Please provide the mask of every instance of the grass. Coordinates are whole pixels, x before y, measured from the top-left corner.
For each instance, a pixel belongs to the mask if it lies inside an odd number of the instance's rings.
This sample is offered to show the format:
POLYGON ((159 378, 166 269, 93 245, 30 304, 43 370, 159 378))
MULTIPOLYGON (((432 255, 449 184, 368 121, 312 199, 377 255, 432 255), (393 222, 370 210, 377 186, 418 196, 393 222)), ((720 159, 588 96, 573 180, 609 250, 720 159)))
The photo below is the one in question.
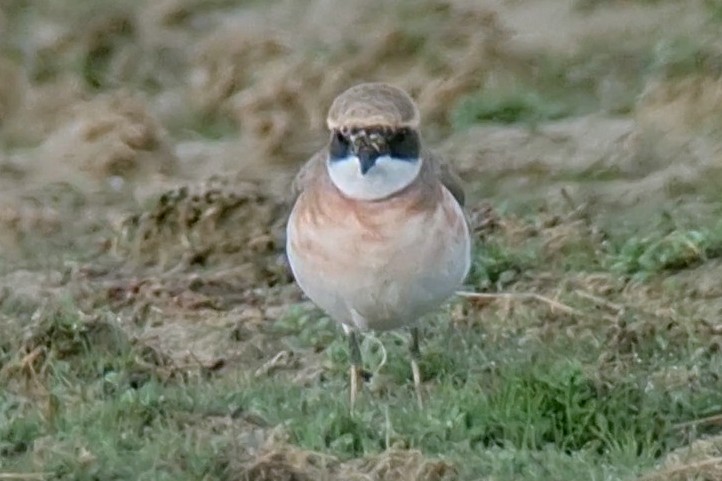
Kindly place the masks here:
MULTIPOLYGON (((342 459, 382 452, 390 444, 414 447, 431 456, 442 456, 461 466, 461 480, 487 474, 510 480, 523 473, 526 479, 540 479, 564 465, 571 470, 562 479, 574 479, 581 471, 601 475, 613 465, 618 472, 632 473, 652 463, 661 454, 684 443, 684 436, 672 425, 719 410, 720 377, 698 389, 658 387, 649 389, 649 373, 676 365, 690 354, 680 346, 665 358, 649 357, 633 375, 605 386, 588 373, 597 353, 564 337, 549 345, 534 341, 520 350, 515 340, 496 346, 486 342, 483 330, 456 331, 446 340, 443 323, 433 322, 426 337, 422 369, 430 389, 428 406, 423 412, 415 409, 403 343, 386 342, 394 386, 382 396, 364 393, 357 416, 350 416, 345 396, 346 358, 332 354, 344 349, 339 338, 325 348, 335 368, 324 382, 307 388, 273 379, 257 379, 240 370, 227 377, 167 381, 151 376, 142 383, 130 383, 127 372, 134 368, 131 353, 112 358, 87 340, 88 327, 67 311, 52 320, 52 332, 63 341, 51 343, 43 383, 49 401, 35 404, 5 390, 0 396, 0 446, 2 469, 21 472, 38 470, 51 473, 51 479, 229 479, 228 467, 237 449, 231 432, 214 429, 212 420, 225 419, 232 424, 252 415, 263 426, 283 426, 291 442, 303 448, 332 454, 342 459), (557 459, 546 466, 545 459, 557 459)), ((711 356, 701 369, 719 375, 720 356, 711 356)))
MULTIPOLYGON (((631 114, 649 79, 680 79, 700 74, 719 75, 722 62, 719 47, 700 36, 681 36, 677 35, 641 43, 634 46, 624 44, 620 46, 588 40, 582 42, 577 53, 566 56, 539 55, 527 77, 517 80, 512 86, 494 87, 487 86, 458 100, 451 113, 452 128, 458 132, 478 123, 521 124, 533 127, 541 122, 604 110, 613 114, 631 114), (605 93, 605 84, 616 85, 611 93, 605 93)), ((708 5, 711 17, 716 18, 717 5, 710 1, 708 5)))
POLYGON ((718 224, 696 229, 675 229, 670 232, 657 231, 649 235, 643 236, 632 235, 619 243, 612 244, 606 263, 611 270, 623 274, 635 276, 647 276, 665 271, 679 270, 699 265, 709 259, 719 257, 722 253, 722 224, 718 224))
POLYGON ((473 95, 461 100, 453 113, 452 124, 455 130, 462 130, 473 124, 487 122, 493 122, 505 124, 509 124, 521 122, 531 124, 535 124, 542 121, 557 119, 568 115, 568 108, 545 98, 536 92, 519 89, 506 92, 483 92, 473 95))
POLYGON ((705 0, 704 4, 712 20, 718 22, 722 20, 722 3, 718 0, 705 0))
POLYGON ((480 289, 492 289, 500 290, 517 279, 526 269, 533 266, 539 255, 539 246, 531 243, 520 248, 511 248, 505 245, 497 239, 489 239, 485 244, 485 249, 478 249, 475 253, 471 271, 466 281, 480 289))
POLYGON ((690 75, 704 73, 719 75, 722 63, 722 54, 719 49, 713 45, 709 45, 696 38, 681 37, 659 41, 650 54, 648 70, 651 74, 665 78, 683 78, 690 75))
POLYGON ((588 219, 536 209, 517 215, 505 211, 496 225, 481 233, 468 283, 473 291, 539 292, 573 308, 579 315, 558 312, 543 303, 512 301, 511 309, 502 302, 477 306, 471 301, 459 302, 426 325, 421 366, 428 403, 422 412, 415 407, 406 335, 380 334, 388 359, 378 373, 382 355, 379 343, 367 338, 362 349, 368 371, 378 372, 361 399, 356 416, 349 415, 347 397, 348 355, 345 338, 335 324, 320 312, 295 305, 257 334, 265 340, 261 363, 286 348, 302 363, 269 376, 255 376, 255 366, 229 363, 221 373, 178 366, 133 337, 128 319, 97 302, 90 315, 82 313, 72 299, 41 309, 32 300, 9 297, 0 303, 0 324, 8 334, 0 343, 0 472, 47 472, 45 479, 240 479, 252 472, 253 450, 279 431, 294 449, 322 453, 344 464, 362 458, 379 459, 392 447, 418 450, 430 459, 442 459, 454 466, 459 479, 608 479, 627 479, 650 469, 668 453, 701 436, 719 434, 713 424, 691 432, 678 426, 722 412, 721 354, 687 302, 689 287, 676 285, 668 303, 671 314, 650 307, 667 295, 658 281, 716 259, 721 253, 722 229, 717 221, 678 220, 672 213, 645 229, 593 233, 588 219), (601 275, 626 278, 630 291, 608 290, 602 300, 624 307, 611 316, 575 294, 580 286, 567 280, 601 275), (294 380, 295 374, 313 366, 322 373, 304 384, 294 380))
MULTIPOLYGON (((10 339, 0 344, 0 371, 6 387, 0 393, 0 472, 45 472, 48 479, 239 479, 251 446, 237 438, 254 426, 268 437, 272 427, 282 430, 291 446, 332 456, 340 462, 366 456, 379 456, 392 446, 418 449, 429 457, 443 458, 456 467, 459 478, 471 480, 486 476, 496 479, 624 479, 650 468, 666 453, 687 443, 689 434, 676 425, 721 412, 722 358, 690 324, 688 336, 669 335, 661 343, 657 334, 639 334, 629 343, 610 336, 612 326, 595 318, 594 308, 577 303, 573 306, 592 319, 560 317, 545 306, 520 305, 510 316, 493 309, 469 310, 462 324, 449 325, 449 313, 430 319, 425 329, 421 367, 427 393, 427 407, 421 412, 415 406, 405 337, 394 334, 380 335, 388 360, 379 373, 383 389, 363 392, 357 414, 350 416, 346 397, 348 357, 344 335, 320 313, 295 307, 270 326, 267 334, 301 356, 317 353, 324 374, 307 386, 293 382, 289 372, 259 377, 242 365, 231 366, 221 375, 184 374, 128 337, 109 311, 84 317, 70 301, 39 314, 26 304, 5 304, 3 312, 11 318, 27 318, 32 334, 19 349, 10 339), (698 372, 685 383, 665 382, 667 373, 698 372), (43 354, 30 365, 22 365, 23 353, 40 348, 43 354), (548 323, 569 325, 548 337, 543 331, 548 323)), ((718 227, 700 227, 610 241, 608 250, 596 249, 601 258, 586 265, 593 271, 649 274, 641 280, 694 265, 717 254, 718 227), (694 252, 707 254, 689 259, 686 249, 692 244, 694 252)), ((512 289, 541 268, 568 269, 564 263, 544 264, 540 231, 512 243, 503 230, 487 235, 488 250, 478 250, 472 280, 480 289, 512 289), (508 271, 527 272, 526 276, 503 278, 508 271)), ((365 340, 363 350, 367 368, 374 372, 382 356, 378 343, 365 340)), ((628 326, 646 322, 632 309, 628 326)), ((561 301, 572 299, 569 292, 562 292, 561 301)), ((697 434, 717 432, 704 428, 697 434)))

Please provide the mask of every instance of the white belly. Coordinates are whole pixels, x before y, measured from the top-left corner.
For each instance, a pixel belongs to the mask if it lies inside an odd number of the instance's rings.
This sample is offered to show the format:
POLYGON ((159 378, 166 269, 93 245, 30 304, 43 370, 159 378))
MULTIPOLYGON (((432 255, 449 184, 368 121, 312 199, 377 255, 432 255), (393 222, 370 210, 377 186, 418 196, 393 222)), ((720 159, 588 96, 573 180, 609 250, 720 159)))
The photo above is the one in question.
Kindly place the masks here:
POLYGON ((458 288, 466 276, 470 266, 470 236, 463 212, 451 194, 444 189, 443 203, 447 203, 446 209, 440 204, 435 210, 416 214, 385 226, 380 241, 370 241, 364 238, 357 225, 351 220, 345 225, 334 225, 313 230, 305 229, 303 224, 296 222, 296 209, 291 215, 288 226, 287 255, 296 280, 307 296, 337 322, 360 329, 388 330, 412 323, 447 300, 458 288), (301 246, 312 246, 308 250, 301 246))

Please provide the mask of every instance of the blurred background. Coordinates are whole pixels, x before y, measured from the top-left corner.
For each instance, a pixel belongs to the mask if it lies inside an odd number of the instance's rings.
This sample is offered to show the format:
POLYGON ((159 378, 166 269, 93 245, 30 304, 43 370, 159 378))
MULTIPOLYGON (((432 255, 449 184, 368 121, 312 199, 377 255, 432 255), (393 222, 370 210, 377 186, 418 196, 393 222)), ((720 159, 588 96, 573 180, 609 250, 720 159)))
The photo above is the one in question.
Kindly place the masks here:
POLYGON ((150 183, 232 173, 244 177, 285 175, 325 142, 324 118, 334 95, 358 81, 385 80, 407 89, 421 105, 426 138, 450 156, 469 179, 498 189, 542 179, 544 188, 555 192, 561 184, 607 200, 635 201, 670 190, 682 194, 703 189, 718 155, 715 133, 719 124, 720 6, 714 1, 667 2, 663 1, 445 1, 397 2, 390 6, 357 2, 236 2, 229 0, 164 0, 155 2, 39 1, 5 0, 2 5, 0 120, 5 179, 25 174, 24 180, 68 181, 83 190, 108 190, 108 179, 117 177, 114 191, 130 183, 138 198, 150 183))
MULTIPOLYGON (((284 479, 410 479, 629 479, 641 474, 676 480, 680 449, 699 449, 711 479, 720 479, 719 444, 694 444, 705 430, 676 425, 715 415, 720 402, 718 357, 722 239, 719 190, 722 171, 722 4, 717 0, 403 0, 398 2, 322 0, 2 0, 0 7, 0 333, 0 401, 0 471, 37 471, 47 479, 284 479), (282 257, 288 187, 299 166, 326 141, 325 115, 334 96, 361 81, 387 81, 408 90, 421 107, 423 136, 461 172, 470 196, 469 210, 479 247, 468 288, 473 291, 534 293, 554 302, 484 298, 454 304, 433 327, 424 379, 439 401, 421 421, 411 412, 403 346, 390 342, 390 382, 404 395, 381 394, 399 425, 378 435, 388 420, 371 402, 359 421, 343 413, 345 344, 334 328, 306 303, 293 284, 282 257), (510 416, 525 399, 543 399, 531 415, 510 416), (323 469, 308 460, 311 452, 338 457, 323 469), (163 433, 151 449, 144 428, 163 433), (285 391, 271 381, 279 370, 288 382, 285 391), (315 405, 332 406, 304 420, 315 405), (73 391, 77 385, 89 385, 89 395, 73 391), (131 442, 119 437, 127 422, 131 442)), ((381 356, 367 344, 367 357, 381 356)))

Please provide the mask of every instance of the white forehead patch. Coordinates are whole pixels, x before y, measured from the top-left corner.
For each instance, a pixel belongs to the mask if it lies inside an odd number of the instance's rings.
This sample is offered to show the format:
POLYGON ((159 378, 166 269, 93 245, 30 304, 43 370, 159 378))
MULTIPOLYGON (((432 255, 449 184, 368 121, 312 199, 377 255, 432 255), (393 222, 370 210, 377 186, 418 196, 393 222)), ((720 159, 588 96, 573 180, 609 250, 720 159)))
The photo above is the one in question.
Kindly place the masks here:
POLYGON ((327 166, 330 177, 335 186, 347 197, 359 200, 378 200, 397 193, 412 183, 419 174, 422 163, 422 159, 399 159, 386 155, 378 157, 374 165, 365 175, 361 173, 360 162, 357 156, 351 155, 344 158, 332 161, 327 160, 327 166))

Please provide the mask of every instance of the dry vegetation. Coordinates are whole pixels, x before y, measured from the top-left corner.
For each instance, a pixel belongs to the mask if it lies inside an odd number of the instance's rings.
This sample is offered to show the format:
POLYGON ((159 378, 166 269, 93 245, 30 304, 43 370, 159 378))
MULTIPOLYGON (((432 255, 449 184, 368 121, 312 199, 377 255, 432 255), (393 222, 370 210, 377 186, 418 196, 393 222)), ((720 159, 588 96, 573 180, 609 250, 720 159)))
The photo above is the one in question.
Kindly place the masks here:
POLYGON ((0 5, 0 479, 83 480, 438 480, 722 479, 722 287, 722 223, 719 219, 722 146, 722 8, 716 1, 554 0, 483 1, 433 0, 391 2, 191 0, 61 1, 4 0, 0 5), (451 158, 467 181, 477 248, 466 294, 427 322, 422 371, 429 404, 421 413, 415 408, 403 334, 383 334, 387 363, 373 337, 363 342, 364 356, 372 373, 357 416, 347 414, 345 342, 333 324, 306 302, 292 282, 282 253, 288 184, 302 161, 325 141, 324 118, 331 99, 342 89, 363 80, 391 81, 413 93, 423 113, 426 137, 451 158))

